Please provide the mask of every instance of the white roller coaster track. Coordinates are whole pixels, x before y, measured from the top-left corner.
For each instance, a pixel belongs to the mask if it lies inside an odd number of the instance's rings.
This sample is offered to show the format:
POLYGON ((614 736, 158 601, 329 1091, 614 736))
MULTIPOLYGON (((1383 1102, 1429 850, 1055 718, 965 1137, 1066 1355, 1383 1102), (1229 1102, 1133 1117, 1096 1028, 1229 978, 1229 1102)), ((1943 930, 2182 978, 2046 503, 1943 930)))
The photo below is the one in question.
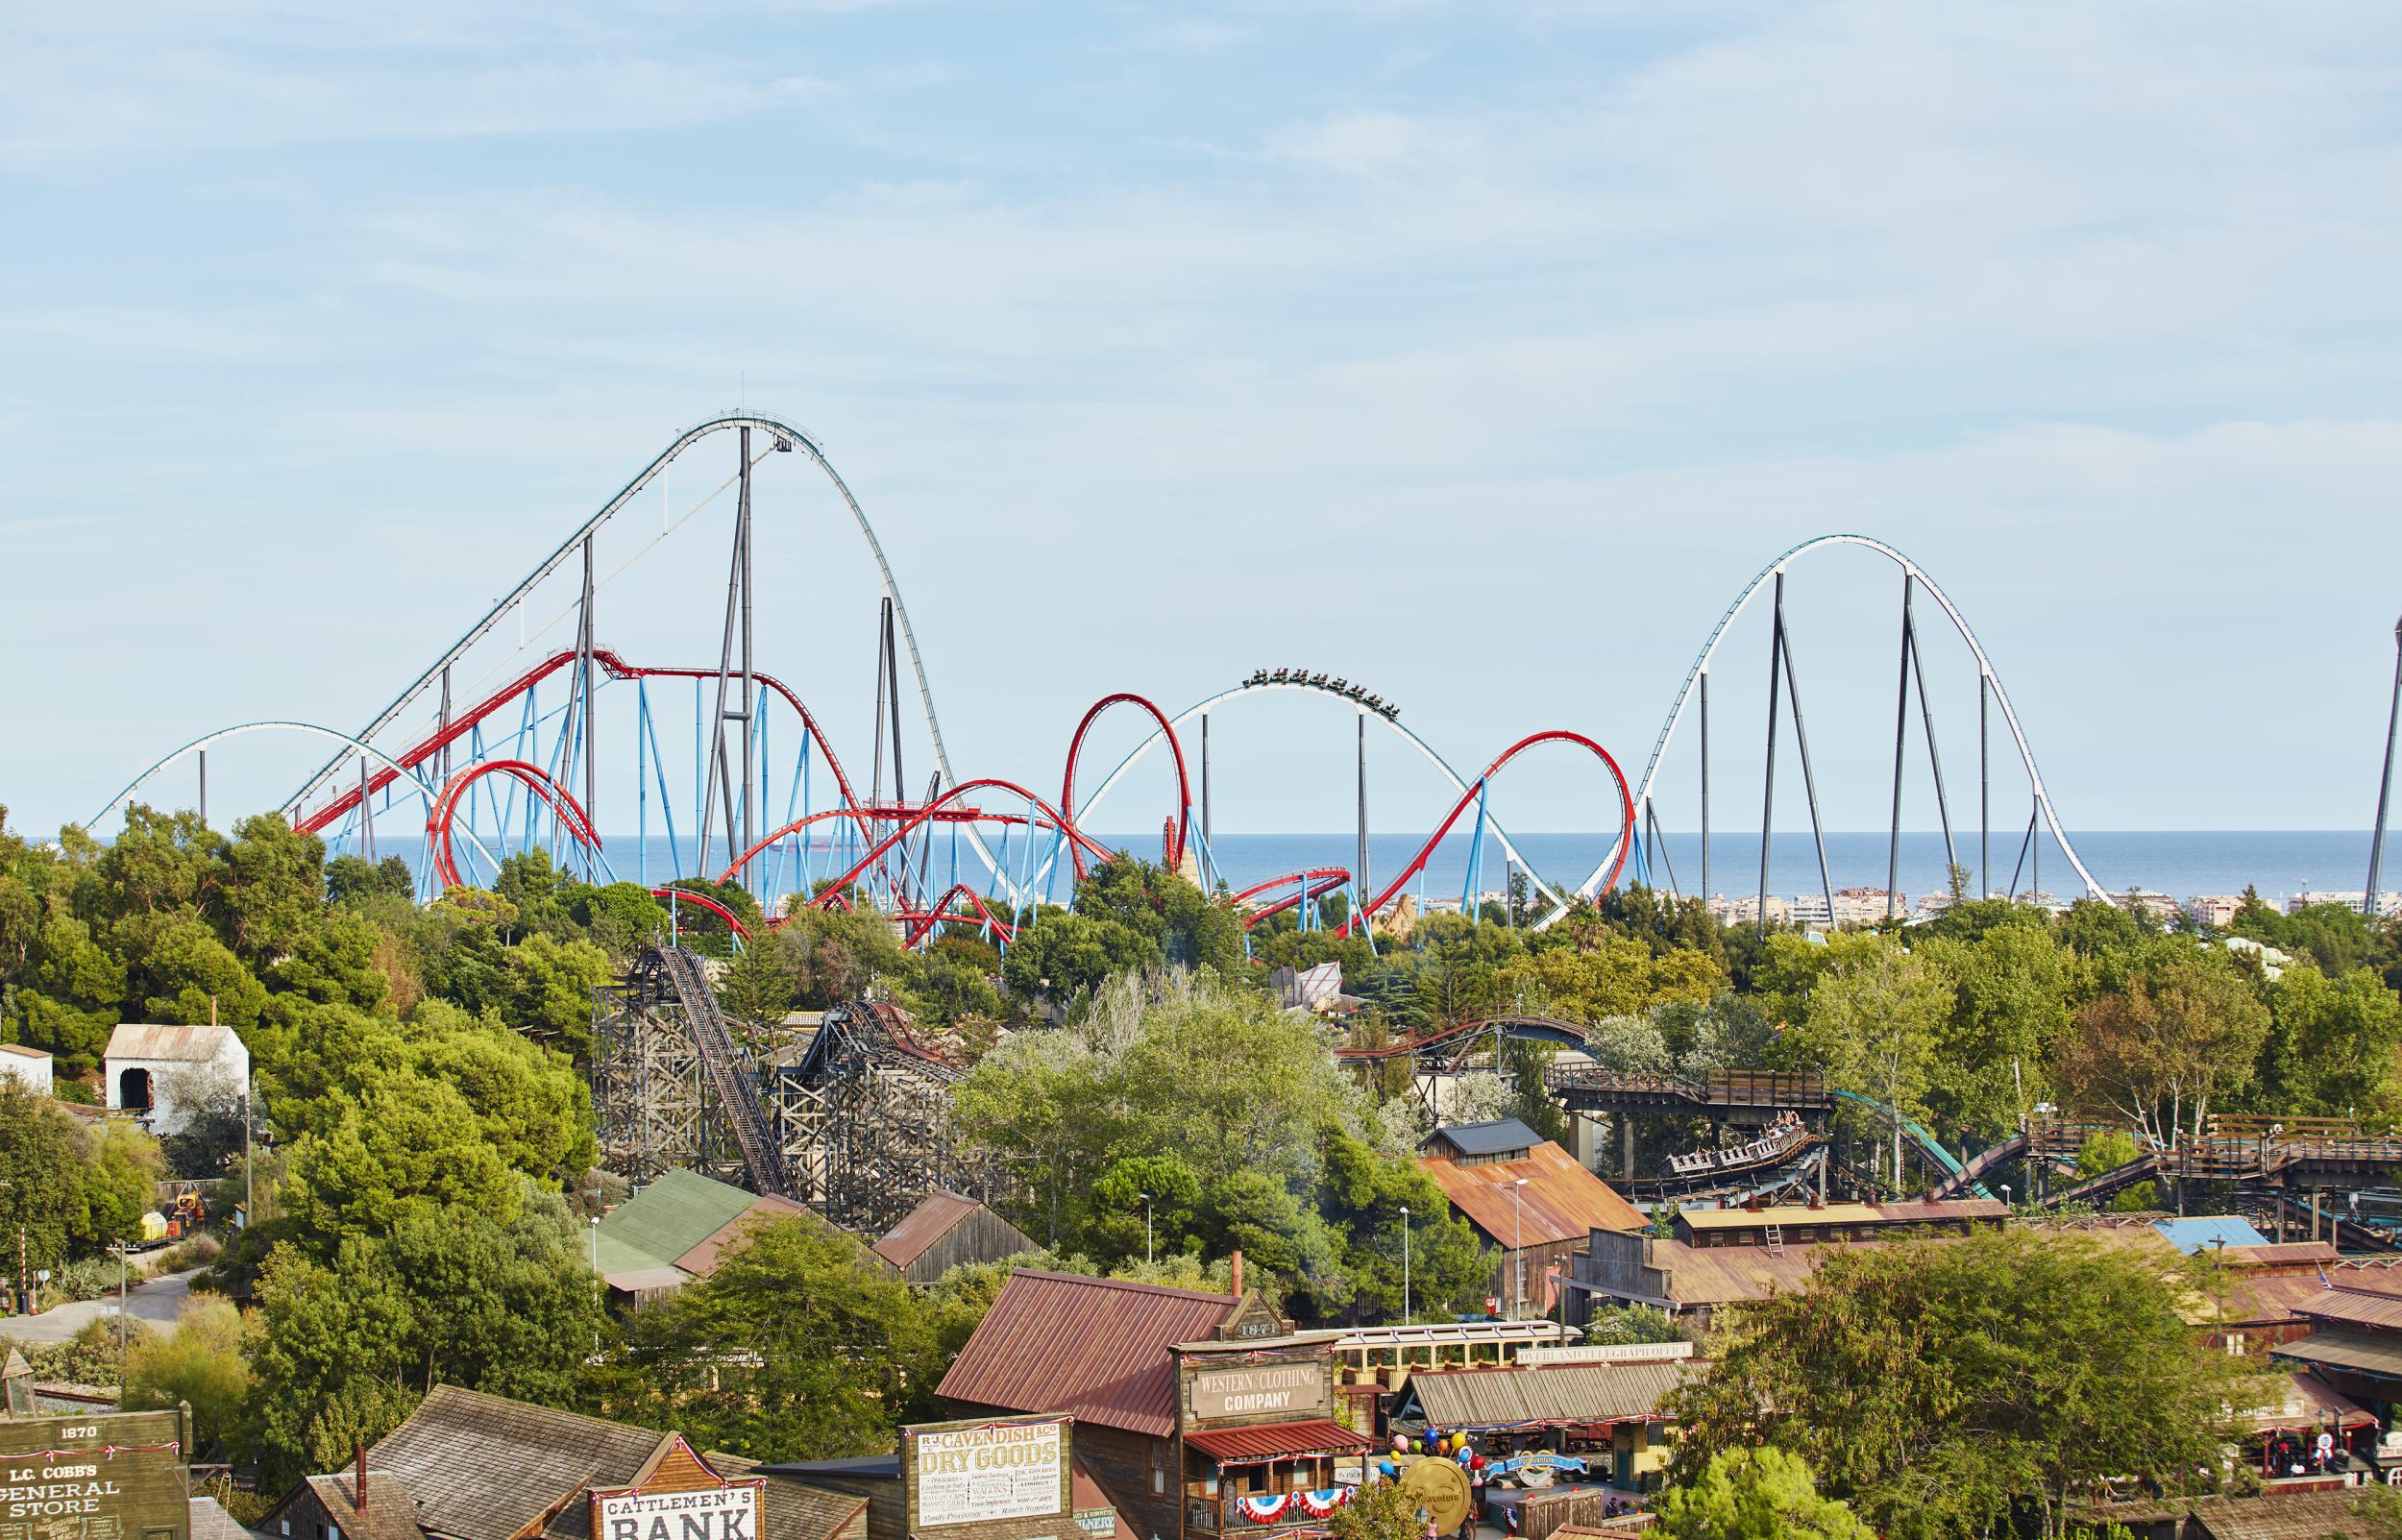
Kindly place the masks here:
MULTIPOLYGON (((191 741, 152 765, 123 788, 81 826, 88 831, 114 810, 128 802, 144 784, 186 757, 219 742, 258 732, 292 732, 333 740, 388 769, 430 810, 438 791, 422 777, 360 739, 318 724, 282 721, 264 721, 221 728, 191 741)), ((498 872, 499 863, 469 828, 458 830, 484 860, 490 869, 498 872)))
MULTIPOLYGON (((1241 684, 1210 697, 1170 719, 1170 726, 1178 726, 1232 698, 1250 694, 1281 690, 1299 690, 1342 699, 1356 711, 1382 723, 1404 740, 1441 773, 1458 794, 1465 794, 1473 784, 1459 775, 1431 746, 1396 719, 1363 708, 1341 692, 1305 681, 1287 680, 1241 684)), ((1508 858, 1528 872, 1532 885, 1555 906, 1532 928, 1545 929, 1566 913, 1572 901, 1545 882, 1514 845, 1498 820, 1488 819, 1488 825, 1508 858)), ((1089 797, 1083 798, 1074 819, 1080 827, 1089 823, 1091 811, 1144 755, 1161 743, 1164 734, 1156 728, 1116 766, 1089 797)), ((1605 874, 1609 861, 1605 858, 1575 892, 1580 896, 1589 895, 1605 874)), ((1029 882, 1029 890, 1039 884, 1050 871, 1054 855, 1029 882)))
POLYGON ((1805 552, 1830 546, 1855 546, 1875 552, 1897 565, 1937 602, 1970 650, 2000 711, 2030 784, 2035 802, 2059 847, 2093 897, 2110 897, 2080 860, 2054 810, 2027 739, 1997 672, 1963 615, 1928 574, 1900 550, 1867 535, 1841 533, 1816 537, 1790 548, 1752 578, 1722 616, 1685 676, 1674 706, 1662 725, 1634 796, 1639 811, 1647 806, 1670 741, 1728 629, 1764 586, 1805 552))

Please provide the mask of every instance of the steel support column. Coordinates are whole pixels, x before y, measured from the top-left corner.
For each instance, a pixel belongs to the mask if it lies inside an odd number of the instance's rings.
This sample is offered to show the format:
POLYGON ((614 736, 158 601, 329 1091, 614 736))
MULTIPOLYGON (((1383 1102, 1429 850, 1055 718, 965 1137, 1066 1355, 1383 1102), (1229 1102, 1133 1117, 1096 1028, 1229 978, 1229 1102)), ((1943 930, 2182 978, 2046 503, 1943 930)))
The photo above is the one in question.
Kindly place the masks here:
POLYGON ((1210 713, 1204 712, 1201 717, 1202 829, 1205 847, 1210 845, 1213 838, 1212 819, 1210 733, 1210 713))
MULTIPOLYGON (((1830 931, 1833 925, 1830 869, 1825 843, 1820 805, 1815 794, 1814 773, 1807 745, 1805 724, 1790 641, 1787 636, 1782 647, 1786 687, 1795 726, 1795 737, 1804 777, 1805 793, 1826 908, 1826 924, 1830 931)), ((1781 636, 1785 627, 1780 601, 1777 610, 1776 624, 1781 636)))
POLYGON ((1373 917, 1364 912, 1373 892, 1370 875, 1368 817, 1366 796, 1365 757, 1365 709, 1360 707, 1357 714, 1358 896, 1360 908, 1361 935, 1368 935, 1367 922, 1373 917))
POLYGON ((2380 785, 2368 869, 2363 903, 2364 915, 2375 916, 2380 887, 2384 836, 2388 819, 2389 801, 2394 756, 2397 721, 2402 721, 2402 621, 2396 621, 2395 635, 2397 654, 2392 698, 2390 706, 2389 726, 2381 770, 2380 785))
POLYGON ((1886 910, 1888 920, 1896 917, 1899 868, 1899 845, 1902 802, 1902 783, 1910 674, 1914 647, 1912 609, 1914 575, 1905 571, 1904 578, 1894 762, 1894 770, 1886 910))
POLYGON ((205 828, 208 822, 207 791, 207 749, 198 750, 198 814, 201 824, 205 828))
POLYGON ((1780 570, 1776 575, 1764 777, 1764 798, 1760 850, 1757 922, 1758 933, 1764 937, 1768 922, 1766 905, 1772 842, 1778 692, 1785 639, 1782 613, 1784 574, 1780 570))
POLYGON ((577 667, 581 715, 578 721, 583 770, 584 814, 597 833, 597 715, 594 702, 594 669, 595 632, 594 610, 595 575, 593 536, 587 535, 583 541, 577 667))
POLYGON ((1701 800, 1701 894, 1705 903, 1710 899, 1710 852, 1708 725, 1708 672, 1704 669, 1700 675, 1700 718, 1701 746, 1700 764, 1701 800))
POLYGON ((1990 869, 1990 767, 1988 730, 1990 690, 1990 675, 1980 672, 1979 684, 1980 849, 1979 878, 1980 896, 1991 898, 1990 869))

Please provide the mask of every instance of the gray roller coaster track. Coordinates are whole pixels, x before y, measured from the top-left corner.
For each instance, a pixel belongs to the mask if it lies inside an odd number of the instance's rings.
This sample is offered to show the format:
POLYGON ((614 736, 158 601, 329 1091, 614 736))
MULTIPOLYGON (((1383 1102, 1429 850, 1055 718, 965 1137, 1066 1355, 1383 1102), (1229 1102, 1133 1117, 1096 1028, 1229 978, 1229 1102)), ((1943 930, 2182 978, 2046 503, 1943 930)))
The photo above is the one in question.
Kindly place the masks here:
POLYGON ((1851 546, 1872 550, 1895 564, 1939 604, 1971 652, 1999 709, 2029 782, 2037 808, 2061 850, 2092 897, 2108 898, 2109 894, 2082 863, 2054 809, 2027 738, 1999 677, 1965 617, 1928 574, 1904 553, 1883 542, 1865 535, 1843 533, 1816 537, 1790 548, 1753 577, 1723 614, 1686 675, 1673 707, 1661 727, 1633 798, 1638 808, 1647 807, 1670 742, 1728 629, 1762 589, 1804 553, 1828 547, 1851 546))

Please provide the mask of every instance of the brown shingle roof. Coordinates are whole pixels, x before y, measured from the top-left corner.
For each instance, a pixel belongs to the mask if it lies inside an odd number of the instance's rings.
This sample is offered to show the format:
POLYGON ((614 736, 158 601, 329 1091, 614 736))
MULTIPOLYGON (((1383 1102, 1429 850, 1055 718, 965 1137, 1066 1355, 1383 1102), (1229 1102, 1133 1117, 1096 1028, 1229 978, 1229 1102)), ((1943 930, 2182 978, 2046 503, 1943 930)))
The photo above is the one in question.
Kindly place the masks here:
POLYGON ((1442 1186, 1450 1202, 1478 1229, 1502 1247, 1533 1246, 1584 1237, 1590 1230, 1630 1231, 1645 1227, 1647 1218, 1555 1142, 1535 1142, 1526 1159, 1463 1165, 1445 1158, 1422 1155, 1417 1163, 1442 1186), (1514 1186, 1521 1177, 1528 1183, 1522 1190, 1514 1186))
POLYGON ((356 1478, 355 1472, 311 1476, 306 1481, 331 1518, 342 1525, 344 1535, 356 1535, 361 1540, 425 1540, 409 1493, 400 1479, 388 1472, 374 1468, 372 1461, 367 1479, 368 1510, 363 1519, 356 1512, 356 1478))
POLYGON ((252 1532, 239 1525, 212 1496, 194 1496, 187 1500, 190 1540, 254 1540, 252 1532))
MULTIPOLYGON (((792 1475, 764 1476, 762 1531, 775 1540, 836 1540, 847 1530, 863 1533, 868 1498, 819 1486, 792 1475)), ((751 1475, 759 1462, 738 1455, 712 1451, 701 1456, 724 1478, 751 1475)))
POLYGON ((904 1271, 927 1250, 981 1206, 976 1201, 952 1192, 937 1191, 930 1193, 870 1250, 895 1269, 904 1271))
POLYGON ((1175 1421, 1174 1370, 1168 1345, 1207 1338, 1240 1303, 1233 1296, 1022 1269, 1014 1272, 937 1389, 947 1400, 1015 1411, 1069 1413, 1081 1420, 1158 1437, 1171 1433, 1175 1421))
POLYGON ((2333 1537, 2371 1537, 2381 1532, 2367 1522, 2359 1493, 2349 1491, 2273 1494, 2240 1500, 2212 1496, 2196 1500, 2192 1510, 2196 1532, 2208 1540, 2329 1540, 2333 1537))
POLYGON ((542 1533, 557 1540, 580 1540, 589 1530, 589 1504, 576 1500, 587 1487, 628 1485, 672 1435, 439 1384, 409 1418, 369 1451, 371 1512, 376 1492, 373 1474, 385 1470, 397 1476, 416 1500, 416 1520, 427 1531, 462 1540, 507 1540, 539 1522, 542 1533))

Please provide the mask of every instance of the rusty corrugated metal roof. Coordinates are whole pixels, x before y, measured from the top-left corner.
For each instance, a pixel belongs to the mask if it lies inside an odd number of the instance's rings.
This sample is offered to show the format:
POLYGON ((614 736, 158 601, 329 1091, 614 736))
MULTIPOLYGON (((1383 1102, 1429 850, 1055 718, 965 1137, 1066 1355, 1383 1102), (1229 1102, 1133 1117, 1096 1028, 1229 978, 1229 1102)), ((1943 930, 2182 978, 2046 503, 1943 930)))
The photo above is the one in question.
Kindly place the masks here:
POLYGON ((1443 1157, 1421 1156, 1417 1163, 1442 1186, 1453 1207, 1498 1245, 1513 1249, 1584 1237, 1590 1230, 1628 1231, 1644 1228, 1647 1218, 1555 1142, 1545 1140, 1533 1143, 1526 1159, 1462 1165, 1443 1157))
POLYGON ((1691 1358, 1651 1363, 1528 1365, 1413 1371, 1405 1395, 1422 1412, 1427 1427, 1452 1430, 1596 1423, 1657 1415, 1668 1394, 1703 1371, 1691 1358))
POLYGON ((930 1193, 870 1250, 896 1269, 904 1270, 979 1206, 976 1201, 952 1192, 940 1190, 930 1193))
POLYGON ((1166 1436, 1175 1427, 1174 1370, 1168 1345, 1207 1337, 1235 1311, 1237 1297, 1020 1268, 1014 1272, 937 1389, 951 1401, 1021 1412, 1071 1414, 1080 1420, 1154 1436, 1166 1436))
POLYGON ((1188 1432, 1183 1441, 1222 1463, 1246 1463, 1274 1459, 1363 1453, 1377 1446, 1374 1441, 1328 1418, 1294 1422, 1188 1432))
POLYGON ((2358 1324, 2387 1331, 2402 1331, 2402 1299, 2387 1294, 2357 1291, 2353 1288, 2330 1289, 2318 1285, 2315 1277, 2310 1282, 2314 1292, 2294 1301, 2292 1313, 2315 1319, 2358 1324))

